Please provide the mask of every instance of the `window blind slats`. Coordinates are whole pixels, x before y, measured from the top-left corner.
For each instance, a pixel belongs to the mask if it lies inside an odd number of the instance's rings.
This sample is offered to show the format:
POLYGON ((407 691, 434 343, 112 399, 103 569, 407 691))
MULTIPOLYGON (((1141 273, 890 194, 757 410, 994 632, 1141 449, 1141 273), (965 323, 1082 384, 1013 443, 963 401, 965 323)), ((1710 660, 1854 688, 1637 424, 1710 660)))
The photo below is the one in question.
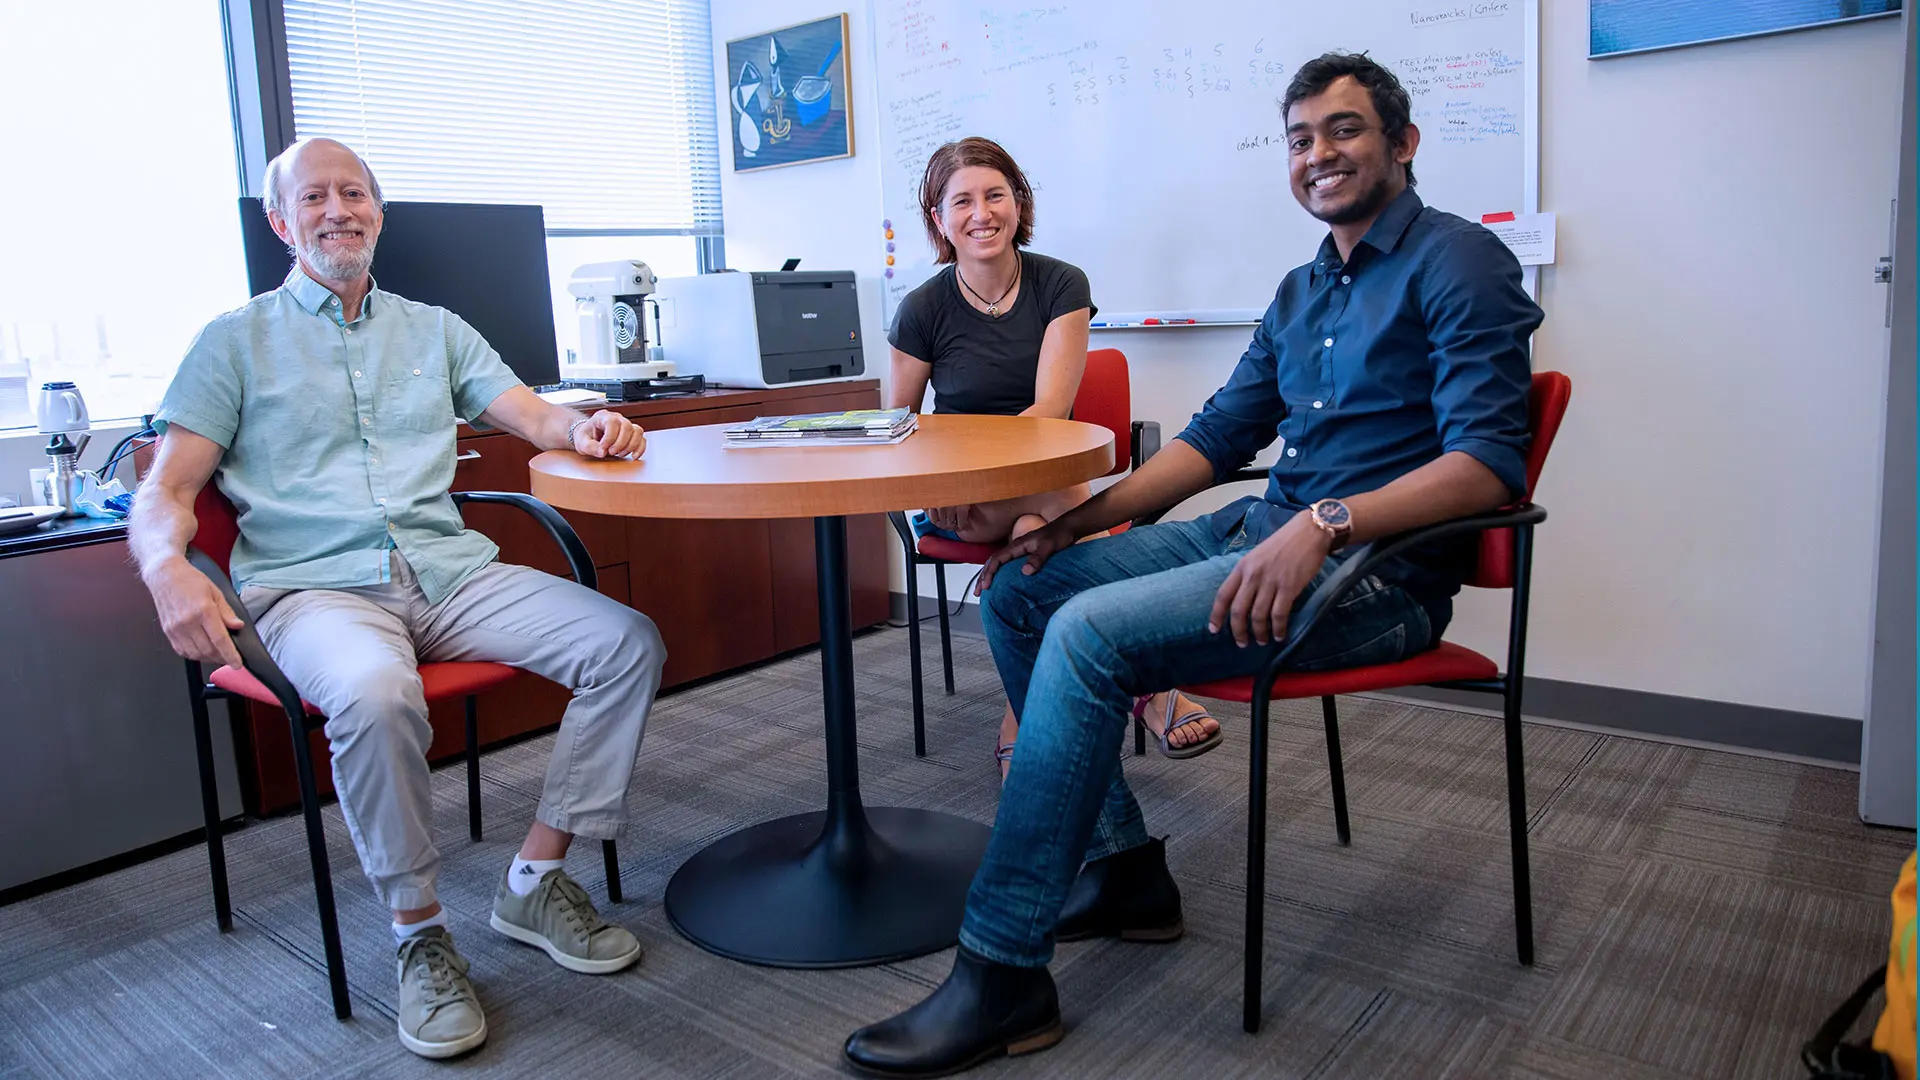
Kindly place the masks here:
POLYGON ((708 0, 284 0, 296 132, 340 138, 365 154, 377 169, 389 199, 540 203, 550 229, 616 229, 704 235, 720 233, 719 154, 714 116, 708 0))

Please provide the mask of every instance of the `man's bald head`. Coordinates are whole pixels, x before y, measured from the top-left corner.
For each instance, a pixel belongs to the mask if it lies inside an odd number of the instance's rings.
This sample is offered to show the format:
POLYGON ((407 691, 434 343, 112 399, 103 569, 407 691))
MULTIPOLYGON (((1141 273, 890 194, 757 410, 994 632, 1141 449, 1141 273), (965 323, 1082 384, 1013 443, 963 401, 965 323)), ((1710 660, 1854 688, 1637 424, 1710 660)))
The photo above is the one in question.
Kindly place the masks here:
POLYGON ((342 152, 354 160, 364 174, 374 202, 379 205, 384 204, 379 183, 372 169, 356 151, 337 140, 321 137, 298 139, 268 163, 262 181, 261 203, 266 211, 286 217, 290 206, 286 190, 291 177, 296 170, 297 160, 307 153, 337 154, 342 152))

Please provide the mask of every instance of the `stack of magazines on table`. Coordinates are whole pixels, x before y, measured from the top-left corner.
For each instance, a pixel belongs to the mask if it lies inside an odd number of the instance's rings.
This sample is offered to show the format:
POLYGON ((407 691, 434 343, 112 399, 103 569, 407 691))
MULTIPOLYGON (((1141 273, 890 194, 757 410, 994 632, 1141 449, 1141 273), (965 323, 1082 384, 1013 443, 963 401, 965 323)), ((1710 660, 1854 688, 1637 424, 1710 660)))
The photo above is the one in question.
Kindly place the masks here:
POLYGON ((724 428, 725 444, 728 448, 742 447, 893 444, 904 440, 917 429, 917 413, 906 408, 884 410, 872 409, 785 416, 762 417, 724 428))

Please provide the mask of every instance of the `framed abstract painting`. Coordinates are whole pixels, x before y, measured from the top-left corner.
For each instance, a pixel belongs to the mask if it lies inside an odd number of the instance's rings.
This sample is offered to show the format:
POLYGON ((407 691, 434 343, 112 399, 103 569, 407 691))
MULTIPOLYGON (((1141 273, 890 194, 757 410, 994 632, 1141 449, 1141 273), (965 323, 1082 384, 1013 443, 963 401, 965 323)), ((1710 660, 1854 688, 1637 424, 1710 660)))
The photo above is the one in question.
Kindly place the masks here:
POLYGON ((747 171, 852 156, 853 150, 851 102, 848 90, 848 21, 845 13, 726 43, 730 129, 734 171, 747 171))
POLYGON ((1594 59, 1776 33, 1828 24, 1899 14, 1903 0, 1746 0, 1737 3, 1724 0, 1590 0, 1590 58, 1594 59))

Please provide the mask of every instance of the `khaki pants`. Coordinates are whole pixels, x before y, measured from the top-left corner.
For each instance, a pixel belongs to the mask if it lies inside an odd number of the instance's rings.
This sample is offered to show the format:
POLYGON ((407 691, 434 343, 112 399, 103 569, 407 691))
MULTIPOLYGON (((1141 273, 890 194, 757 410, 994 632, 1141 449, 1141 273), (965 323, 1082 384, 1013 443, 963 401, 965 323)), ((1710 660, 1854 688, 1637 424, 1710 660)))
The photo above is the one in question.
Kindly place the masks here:
POLYGON ((437 605, 429 606, 402 556, 394 551, 389 584, 334 590, 246 589, 242 596, 270 653, 303 697, 325 713, 336 790, 362 866, 380 900, 394 911, 432 906, 440 857, 431 837, 431 798, 426 755, 431 738, 418 662, 494 661, 525 669, 573 689, 548 765, 537 818, 557 830, 592 839, 614 839, 626 820, 625 795, 666 655, 659 633, 648 617, 579 584, 519 566, 490 563, 437 605))

